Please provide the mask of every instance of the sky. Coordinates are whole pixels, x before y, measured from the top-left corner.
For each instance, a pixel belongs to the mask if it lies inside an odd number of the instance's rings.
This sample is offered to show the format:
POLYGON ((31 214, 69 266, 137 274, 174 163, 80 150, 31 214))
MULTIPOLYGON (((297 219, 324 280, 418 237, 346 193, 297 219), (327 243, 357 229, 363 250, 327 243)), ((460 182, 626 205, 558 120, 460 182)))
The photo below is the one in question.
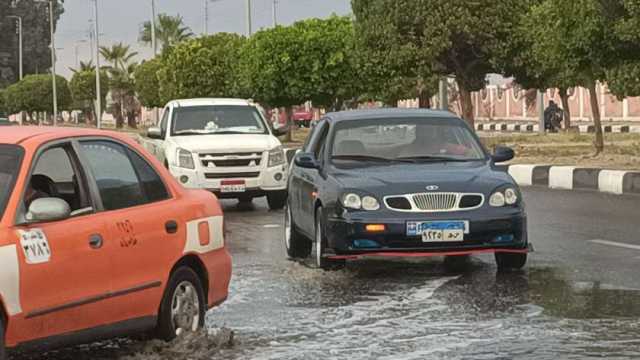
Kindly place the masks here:
MULTIPOLYGON (((140 54, 136 60, 141 60, 151 56, 151 48, 138 42, 138 36, 143 22, 151 18, 151 0, 98 0, 99 4, 100 45, 108 45, 119 42, 129 44, 140 54)), ((76 67, 76 61, 92 60, 89 38, 89 31, 94 14, 94 0, 64 0, 65 13, 61 17, 56 33, 57 73, 69 77, 71 72, 68 67, 76 67)), ((278 23, 286 25, 302 19, 316 17, 327 17, 334 13, 340 15, 351 14, 350 0, 277 0, 277 13, 278 23)), ((209 33, 222 32, 235 32, 244 34, 246 30, 245 13, 245 0, 209 0, 209 33)), ((156 12, 183 16, 186 24, 196 34, 201 34, 204 29, 204 0, 156 0, 156 12)), ((252 22, 254 31, 272 25, 272 0, 252 0, 252 22)))

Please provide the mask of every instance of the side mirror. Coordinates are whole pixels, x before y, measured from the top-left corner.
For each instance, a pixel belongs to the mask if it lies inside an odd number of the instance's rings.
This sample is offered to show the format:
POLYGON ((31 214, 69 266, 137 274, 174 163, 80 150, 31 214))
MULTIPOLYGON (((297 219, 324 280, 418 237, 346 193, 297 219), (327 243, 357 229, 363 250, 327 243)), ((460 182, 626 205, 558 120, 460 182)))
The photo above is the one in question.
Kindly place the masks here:
POLYGON ((511 160, 515 157, 515 153, 514 150, 508 147, 504 146, 497 146, 493 155, 492 154, 492 159, 495 163, 499 163, 506 162, 511 160))
POLYGON ((314 154, 310 153, 298 153, 295 158, 294 161, 295 165, 301 168, 314 169, 319 169, 319 164, 314 154))
POLYGON ((30 222, 47 222, 68 219, 71 215, 70 205, 65 201, 58 198, 41 198, 33 201, 30 205, 25 219, 30 222))
POLYGON ((158 127, 150 127, 147 131, 147 136, 152 139, 162 139, 162 130, 158 127))

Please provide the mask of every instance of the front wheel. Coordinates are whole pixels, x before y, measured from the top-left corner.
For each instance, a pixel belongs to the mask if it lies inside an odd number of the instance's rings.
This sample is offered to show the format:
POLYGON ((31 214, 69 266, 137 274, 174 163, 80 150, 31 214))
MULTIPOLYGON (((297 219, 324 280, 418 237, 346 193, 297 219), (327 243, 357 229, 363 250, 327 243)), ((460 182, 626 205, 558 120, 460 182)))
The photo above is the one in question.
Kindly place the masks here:
POLYGON ((171 276, 161 303, 157 328, 158 338, 169 341, 186 332, 196 332, 204 326, 204 322, 206 310, 206 299, 201 281, 193 270, 187 267, 179 267, 171 276))
POLYGON ((284 208, 286 204, 288 194, 286 190, 280 191, 273 191, 267 193, 267 199, 270 210, 280 210, 284 208))
POLYGON ((499 271, 512 270, 519 270, 523 268, 526 264, 527 260, 527 254, 513 253, 496 253, 495 256, 496 263, 499 271))
POLYGON ((341 268, 346 265, 346 260, 335 260, 329 259, 325 257, 325 250, 327 247, 327 241, 326 237, 324 233, 324 224, 322 212, 322 208, 318 208, 316 211, 315 232, 315 256, 316 266, 321 269, 326 270, 336 270, 341 268))
POLYGON ((293 259, 300 258, 298 259, 307 258, 311 254, 312 246, 312 242, 301 234, 297 229, 294 221, 293 220, 292 212, 290 206, 287 206, 285 214, 285 235, 284 233, 285 246, 288 257, 293 259))

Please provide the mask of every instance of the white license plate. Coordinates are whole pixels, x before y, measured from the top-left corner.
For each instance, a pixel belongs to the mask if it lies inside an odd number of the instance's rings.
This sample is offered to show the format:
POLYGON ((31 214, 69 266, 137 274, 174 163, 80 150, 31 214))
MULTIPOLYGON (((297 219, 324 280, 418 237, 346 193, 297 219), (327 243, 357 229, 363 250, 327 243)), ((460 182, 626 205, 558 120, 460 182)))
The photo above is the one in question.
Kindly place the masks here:
POLYGON ((221 188, 221 193, 232 193, 245 192, 246 190, 246 185, 244 184, 238 184, 236 185, 222 185, 221 188))
POLYGON ((427 243, 440 242, 460 242, 464 241, 464 235, 469 233, 469 225, 468 221, 433 221, 429 222, 411 222, 407 223, 407 236, 421 236, 423 242, 427 243))

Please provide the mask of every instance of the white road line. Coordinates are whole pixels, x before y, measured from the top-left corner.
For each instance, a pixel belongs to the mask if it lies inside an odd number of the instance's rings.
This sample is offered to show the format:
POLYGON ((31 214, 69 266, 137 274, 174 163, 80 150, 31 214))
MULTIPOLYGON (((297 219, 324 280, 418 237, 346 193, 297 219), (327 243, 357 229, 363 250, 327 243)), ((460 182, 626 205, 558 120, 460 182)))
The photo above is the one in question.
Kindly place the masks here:
POLYGON ((589 242, 598 244, 611 246, 630 249, 636 250, 640 250, 640 245, 636 245, 630 244, 611 241, 597 239, 595 240, 589 240, 589 242))

